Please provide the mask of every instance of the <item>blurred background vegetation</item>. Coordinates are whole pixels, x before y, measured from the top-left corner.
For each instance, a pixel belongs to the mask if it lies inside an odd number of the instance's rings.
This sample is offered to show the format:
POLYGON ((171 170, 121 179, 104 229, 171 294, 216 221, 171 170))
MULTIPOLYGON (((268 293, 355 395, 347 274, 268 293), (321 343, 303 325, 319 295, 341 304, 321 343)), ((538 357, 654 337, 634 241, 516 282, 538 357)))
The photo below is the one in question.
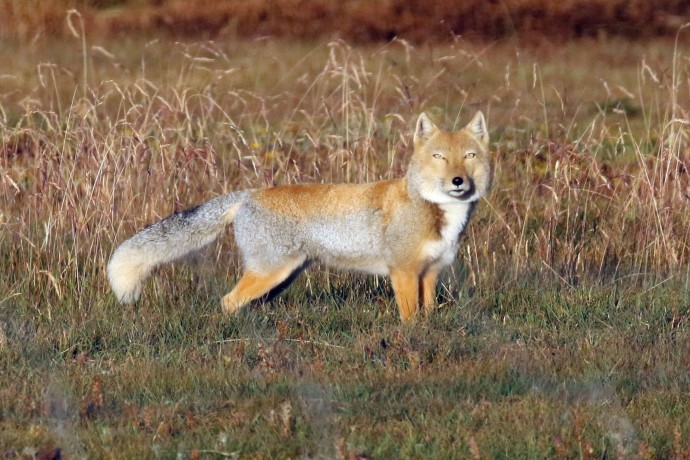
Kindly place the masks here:
POLYGON ((340 38, 353 42, 385 41, 397 37, 417 43, 446 41, 458 36, 486 39, 496 39, 518 34, 525 37, 546 35, 551 39, 564 40, 583 37, 620 36, 631 38, 652 37, 674 34, 690 14, 690 4, 684 0, 564 0, 555 2, 548 0, 429 0, 423 2, 408 0, 148 0, 1 0, 0 7, 3 12, 0 22, 0 34, 3 38, 34 39, 39 36, 58 36, 68 33, 63 14, 67 9, 77 9, 84 18, 90 35, 116 35, 131 32, 153 34, 161 32, 174 36, 193 36, 211 38, 225 34, 247 38, 266 36, 307 39, 326 38, 340 38))

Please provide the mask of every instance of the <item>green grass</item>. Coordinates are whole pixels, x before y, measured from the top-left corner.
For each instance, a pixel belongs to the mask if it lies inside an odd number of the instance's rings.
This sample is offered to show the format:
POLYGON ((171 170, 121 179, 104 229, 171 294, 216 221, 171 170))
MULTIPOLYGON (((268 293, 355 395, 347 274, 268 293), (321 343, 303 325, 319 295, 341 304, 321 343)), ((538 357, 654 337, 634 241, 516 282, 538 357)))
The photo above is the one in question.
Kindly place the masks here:
POLYGON ((580 43, 522 48, 516 41, 483 46, 463 42, 422 48, 399 42, 355 49, 344 43, 178 43, 131 38, 87 44, 85 56, 80 39, 0 47, 3 89, 0 105, 0 456, 47 458, 59 448, 63 458, 356 458, 360 454, 375 458, 684 458, 690 456, 690 310, 687 118, 688 50, 665 41, 580 43), (478 107, 487 113, 495 158, 496 186, 478 209, 461 244, 458 260, 439 285, 440 308, 412 325, 400 325, 388 280, 311 268, 272 303, 252 305, 230 319, 221 313, 218 302, 238 278, 239 264, 230 232, 189 264, 159 269, 136 306, 120 306, 109 291, 103 270, 115 245, 160 217, 232 190, 295 182, 364 181, 403 175, 410 148, 410 128, 422 109, 447 128, 461 126, 478 107))
POLYGON ((671 288, 659 288, 644 294, 634 290, 534 288, 524 284, 498 293, 483 287, 457 305, 446 306, 413 326, 401 326, 389 301, 380 306, 370 300, 371 286, 346 302, 331 297, 309 304, 308 295, 295 286, 281 302, 250 308, 235 318, 225 319, 214 305, 191 291, 174 300, 147 301, 138 307, 119 307, 109 298, 100 301, 82 321, 56 307, 49 332, 29 318, 32 308, 24 302, 12 303, 13 317, 3 323, 8 343, 2 353, 2 372, 12 383, 1 392, 3 443, 8 450, 34 446, 60 446, 68 455, 111 456, 194 456, 193 451, 216 450, 245 457, 333 456, 338 445, 379 458, 423 457, 460 458, 472 456, 473 444, 483 456, 500 458, 623 455, 638 455, 643 448, 662 458, 687 448, 687 438, 676 439, 673 432, 687 433, 690 428, 690 371, 684 351, 688 349, 688 297, 671 288))

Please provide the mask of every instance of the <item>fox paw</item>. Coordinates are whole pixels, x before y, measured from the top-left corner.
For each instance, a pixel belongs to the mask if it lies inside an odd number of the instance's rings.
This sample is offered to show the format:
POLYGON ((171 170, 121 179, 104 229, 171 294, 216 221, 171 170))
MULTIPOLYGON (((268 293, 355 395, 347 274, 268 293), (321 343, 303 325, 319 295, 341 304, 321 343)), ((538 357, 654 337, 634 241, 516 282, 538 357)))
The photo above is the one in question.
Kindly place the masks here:
POLYGON ((228 295, 226 295, 221 302, 221 307, 224 312, 229 315, 234 315, 240 307, 237 302, 228 295))

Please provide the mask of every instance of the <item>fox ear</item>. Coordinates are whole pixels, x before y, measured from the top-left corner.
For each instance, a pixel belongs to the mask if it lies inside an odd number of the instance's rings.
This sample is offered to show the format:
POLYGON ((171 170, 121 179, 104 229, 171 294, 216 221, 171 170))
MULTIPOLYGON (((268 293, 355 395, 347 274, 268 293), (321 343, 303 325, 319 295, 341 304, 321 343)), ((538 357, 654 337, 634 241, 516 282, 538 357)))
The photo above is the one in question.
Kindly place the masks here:
POLYGON ((424 141, 429 139, 434 132, 438 130, 438 129, 425 113, 421 113, 417 121, 414 136, 414 142, 415 144, 420 141, 424 141))
POLYGON ((483 113, 479 110, 474 116, 466 128, 484 145, 488 145, 489 137, 487 125, 483 113))

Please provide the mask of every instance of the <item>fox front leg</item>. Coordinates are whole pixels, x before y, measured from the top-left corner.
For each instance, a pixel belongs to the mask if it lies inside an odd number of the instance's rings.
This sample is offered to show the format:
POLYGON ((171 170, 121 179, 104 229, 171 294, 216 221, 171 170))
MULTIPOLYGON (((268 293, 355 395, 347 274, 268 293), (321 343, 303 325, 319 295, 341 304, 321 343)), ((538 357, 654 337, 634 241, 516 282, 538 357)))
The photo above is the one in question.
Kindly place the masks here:
POLYGON ((428 269, 422 277, 422 304, 425 312, 427 313, 436 308, 436 289, 438 274, 438 270, 428 269))
POLYGON ((406 322, 414 318, 418 308, 419 302, 419 287, 420 281, 419 274, 414 271, 400 270, 391 270, 391 281, 400 315, 402 321, 406 322))

